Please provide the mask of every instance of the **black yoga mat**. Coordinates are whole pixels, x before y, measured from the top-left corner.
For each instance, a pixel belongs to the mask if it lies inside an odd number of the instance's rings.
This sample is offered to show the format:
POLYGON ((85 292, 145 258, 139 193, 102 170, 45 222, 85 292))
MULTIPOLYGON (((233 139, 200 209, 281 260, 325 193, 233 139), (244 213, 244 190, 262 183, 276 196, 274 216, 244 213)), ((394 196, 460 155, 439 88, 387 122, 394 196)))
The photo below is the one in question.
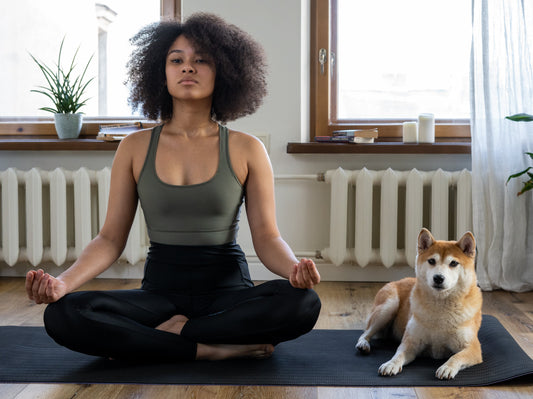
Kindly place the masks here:
POLYGON ((359 355, 355 349, 355 343, 361 332, 354 330, 315 330, 295 340, 279 344, 271 358, 264 360, 238 359, 214 362, 202 361, 196 362, 139 364, 108 360, 76 353, 55 344, 46 334, 43 327, 20 327, 8 326, 0 327, 0 383, 113 383, 130 384, 273 385, 328 386, 483 386, 506 381, 525 376, 526 382, 533 381, 533 361, 519 346, 495 317, 484 316, 479 336, 482 343, 484 362, 460 372, 453 381, 441 381, 434 377, 435 371, 445 361, 426 358, 420 358, 405 367, 401 374, 391 377, 380 377, 377 372, 379 365, 391 358, 396 348, 395 344, 384 341, 374 341, 371 355, 359 355))

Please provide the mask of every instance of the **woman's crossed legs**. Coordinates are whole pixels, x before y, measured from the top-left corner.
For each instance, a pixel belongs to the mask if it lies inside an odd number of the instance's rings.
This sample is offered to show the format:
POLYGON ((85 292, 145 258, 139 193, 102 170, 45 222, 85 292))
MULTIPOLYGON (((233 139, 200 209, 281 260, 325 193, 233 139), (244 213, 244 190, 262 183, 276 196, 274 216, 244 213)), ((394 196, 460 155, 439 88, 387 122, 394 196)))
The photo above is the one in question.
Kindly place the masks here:
POLYGON ((246 289, 203 295, 185 295, 166 292, 162 293, 144 290, 84 291, 67 295, 57 302, 49 305, 45 312, 45 324, 48 334, 60 344, 76 351, 93 355, 122 359, 140 360, 147 359, 171 360, 192 359, 222 359, 232 357, 268 357, 277 343, 296 338, 312 329, 320 312, 320 300, 314 291, 293 288, 286 280, 275 280, 246 289))

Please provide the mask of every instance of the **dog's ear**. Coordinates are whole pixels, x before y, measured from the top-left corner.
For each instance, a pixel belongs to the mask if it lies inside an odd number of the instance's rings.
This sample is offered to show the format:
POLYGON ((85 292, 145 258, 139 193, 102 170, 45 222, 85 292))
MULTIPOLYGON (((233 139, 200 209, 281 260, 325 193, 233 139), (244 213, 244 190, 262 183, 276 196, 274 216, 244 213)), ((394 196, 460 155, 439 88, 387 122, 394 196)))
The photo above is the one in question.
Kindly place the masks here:
POLYGON ((470 232, 466 232, 457 243, 457 244, 460 248, 467 256, 474 257, 476 252, 476 246, 475 239, 472 233, 470 232))
POLYGON ((429 248, 436 241, 430 232, 430 231, 425 228, 423 228, 419 234, 418 239, 418 252, 421 253, 429 248))

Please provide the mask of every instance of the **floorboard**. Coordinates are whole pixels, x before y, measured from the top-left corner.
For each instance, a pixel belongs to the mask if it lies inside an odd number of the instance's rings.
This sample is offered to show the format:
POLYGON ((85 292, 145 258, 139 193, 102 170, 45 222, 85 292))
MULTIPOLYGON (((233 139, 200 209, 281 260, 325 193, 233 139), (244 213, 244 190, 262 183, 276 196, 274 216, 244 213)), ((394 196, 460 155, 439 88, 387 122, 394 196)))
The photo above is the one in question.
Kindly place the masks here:
MULTIPOLYGON (((118 399, 135 398, 139 399, 178 398, 204 398, 227 399, 239 398, 268 399, 300 398, 313 399, 341 399, 355 398, 360 399, 405 398, 429 399, 440 398, 452 399, 457 398, 463 399, 492 398, 518 399, 533 398, 533 386, 518 382, 510 385, 501 385, 488 387, 454 388, 407 387, 397 388, 300 387, 226 386, 127 385, 107 384, 86 385, 70 384, 0 384, 0 398, 7 399, 45 399, 68 398, 84 399, 95 398, 118 399)), ((366 316, 372 304, 373 298, 383 283, 337 282, 323 282, 316 287, 323 304, 316 328, 325 329, 364 329, 366 316)), ((483 311, 498 318, 526 352, 533 358, 533 292, 523 293, 512 293, 503 291, 483 292, 484 302, 483 311)), ((0 325, 13 325, 36 326, 43 325, 42 318, 44 306, 32 304, 25 296, 24 279, 1 277, 0 282, 0 325)), ((139 287, 140 282, 136 280, 110 279, 96 279, 85 285, 81 289, 126 289, 139 287)))

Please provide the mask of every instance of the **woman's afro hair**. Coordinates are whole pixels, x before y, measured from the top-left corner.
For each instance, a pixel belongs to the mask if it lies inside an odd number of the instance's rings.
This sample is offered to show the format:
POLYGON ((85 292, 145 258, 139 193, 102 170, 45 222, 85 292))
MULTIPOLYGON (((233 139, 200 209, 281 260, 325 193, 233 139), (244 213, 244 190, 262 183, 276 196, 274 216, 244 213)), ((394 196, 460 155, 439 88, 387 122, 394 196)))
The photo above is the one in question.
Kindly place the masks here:
POLYGON ((205 52, 213 58, 216 66, 216 74, 211 113, 212 120, 226 122, 254 113, 261 104, 266 93, 266 64, 263 49, 251 36, 237 27, 226 22, 218 16, 207 13, 192 14, 184 23, 173 21, 163 21, 146 26, 142 29, 130 40, 134 48, 127 66, 128 70, 128 78, 126 83, 130 85, 130 105, 135 109, 139 109, 148 119, 167 121, 172 117, 173 107, 172 99, 166 87, 165 66, 168 50, 178 36, 183 35, 192 43, 196 51, 205 52))

